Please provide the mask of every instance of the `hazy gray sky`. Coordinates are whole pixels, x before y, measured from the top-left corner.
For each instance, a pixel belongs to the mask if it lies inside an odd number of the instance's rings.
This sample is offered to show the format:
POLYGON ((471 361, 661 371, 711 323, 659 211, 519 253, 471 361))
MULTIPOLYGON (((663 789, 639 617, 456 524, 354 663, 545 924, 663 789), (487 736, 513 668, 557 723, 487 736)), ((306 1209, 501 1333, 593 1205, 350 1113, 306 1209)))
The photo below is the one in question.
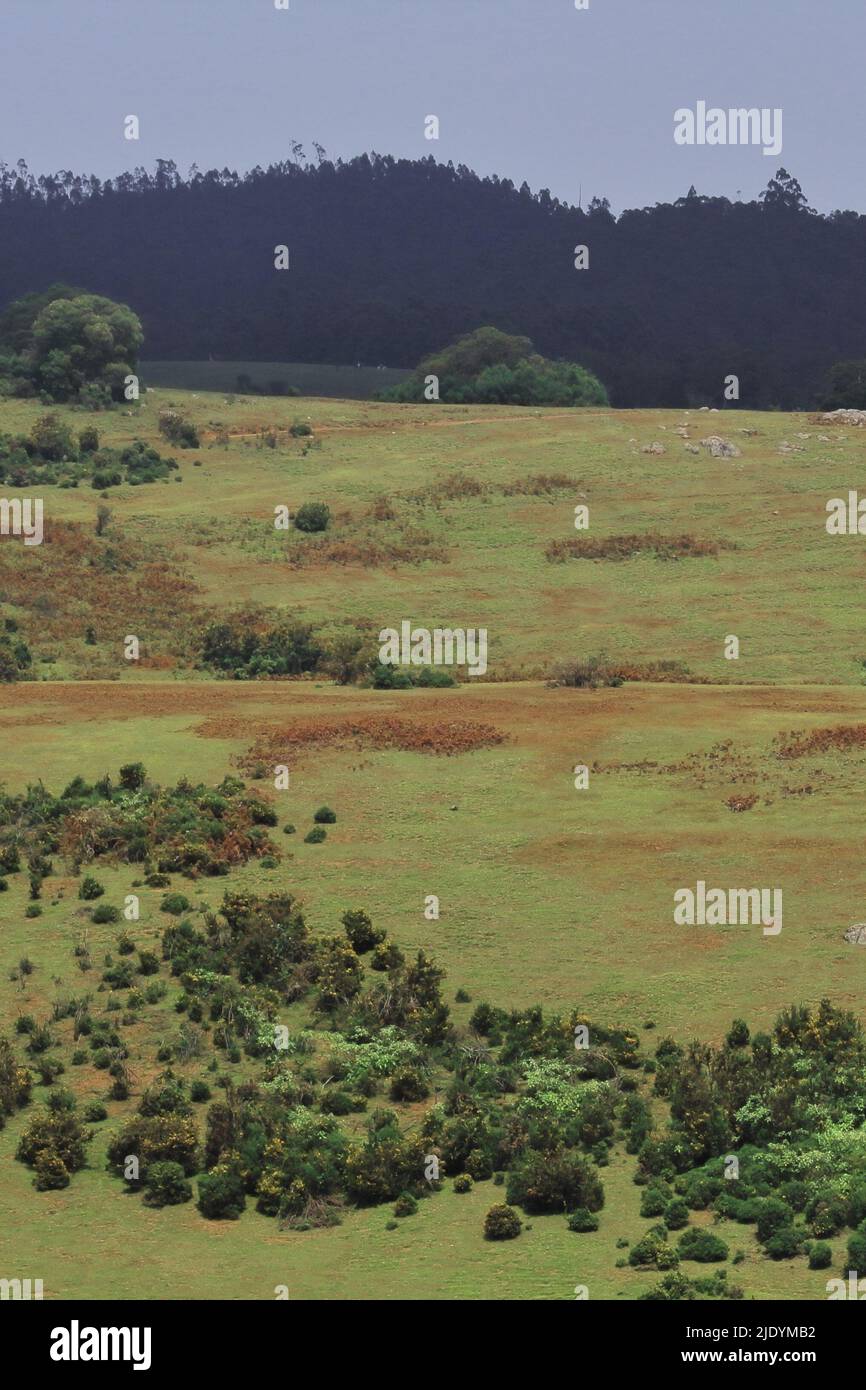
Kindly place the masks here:
POLYGON ((866 174, 864 170, 866 7, 862 0, 589 0, 589 10, 577 11, 573 0, 289 0, 289 11, 275 9, 274 0, 0 0, 4 60, 0 99, 0 156, 9 163, 22 156, 37 174, 64 167, 105 177, 160 157, 188 166, 246 168, 286 157, 293 137, 311 151, 315 139, 335 158, 372 150, 407 157, 429 155, 544 188, 569 201, 605 193, 616 210, 677 198, 694 182, 699 192, 754 197, 781 163, 799 178, 812 206, 866 208, 866 174), (711 106, 783 108, 784 146, 777 159, 754 147, 682 147, 673 143, 674 111, 704 100, 711 106), (123 139, 123 118, 138 115, 142 136, 137 143, 123 139), (433 113, 441 120, 438 142, 424 139, 424 118, 433 113))

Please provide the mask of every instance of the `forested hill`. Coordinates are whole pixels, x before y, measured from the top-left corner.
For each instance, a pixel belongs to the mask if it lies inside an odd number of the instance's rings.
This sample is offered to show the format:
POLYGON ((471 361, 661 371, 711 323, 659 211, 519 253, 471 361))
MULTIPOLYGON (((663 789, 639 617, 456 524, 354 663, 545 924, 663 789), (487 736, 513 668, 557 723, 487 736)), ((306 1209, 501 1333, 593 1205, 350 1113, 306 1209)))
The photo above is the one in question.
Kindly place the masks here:
POLYGON ((483 323, 531 337, 541 354, 580 361, 600 375, 616 405, 675 405, 720 402, 726 375, 739 376, 742 405, 812 406, 820 396, 828 368, 839 359, 866 356, 866 217, 850 212, 819 215, 809 209, 796 181, 780 172, 759 200, 747 203, 696 196, 613 217, 603 198, 580 210, 505 179, 480 178, 465 168, 365 154, 348 162, 292 160, 247 174, 192 170, 184 180, 170 161, 105 182, 66 173, 34 179, 23 164, 0 167, 0 303, 61 280, 130 304, 144 321, 146 357, 414 364, 424 355, 483 323), (589 246, 589 270, 574 269, 574 248, 589 246), (275 246, 289 247, 289 270, 275 270, 275 246))

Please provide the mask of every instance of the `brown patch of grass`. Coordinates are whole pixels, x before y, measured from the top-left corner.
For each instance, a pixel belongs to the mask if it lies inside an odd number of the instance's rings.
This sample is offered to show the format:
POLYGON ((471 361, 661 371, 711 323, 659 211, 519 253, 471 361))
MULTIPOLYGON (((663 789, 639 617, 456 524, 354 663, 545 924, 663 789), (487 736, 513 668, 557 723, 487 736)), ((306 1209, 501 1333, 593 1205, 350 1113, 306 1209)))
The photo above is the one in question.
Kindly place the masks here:
MULTIPOLYGON (((248 772, 279 762, 286 752, 315 747, 351 747, 378 751, 392 749, 422 753, 454 755, 496 745, 505 741, 506 735, 492 724, 466 720, 414 720, 390 716, 372 715, 364 717, 342 720, 305 720, 281 726, 270 726, 263 730, 250 749, 236 760, 239 766, 248 772)), ((213 718, 205 721, 196 731, 198 735, 224 738, 237 737, 241 729, 249 729, 238 720, 213 718)))
POLYGON ((381 538, 368 534, 342 537, 335 535, 323 534, 307 537, 287 553, 287 563, 295 569, 321 565, 356 565, 368 568, 376 568, 396 564, 418 565, 426 561, 444 562, 449 559, 449 549, 424 529, 407 526, 398 536, 381 538))
POLYGON ((445 501, 451 501, 466 498, 477 498, 490 492, 489 486, 471 475, 455 472, 435 482, 418 492, 409 495, 410 501, 437 505, 445 501))
POLYGON ((652 531, 597 538, 587 536, 550 541, 545 550, 545 557, 552 562, 563 562, 569 559, 602 559, 621 561, 643 553, 650 553, 660 559, 715 557, 722 551, 737 548, 733 543, 722 540, 699 539, 687 533, 672 537, 652 531))
POLYGON ((22 630, 37 656, 47 643, 56 643, 64 651, 72 640, 76 642, 74 655, 83 675, 105 663, 107 643, 122 669, 122 640, 131 630, 148 639, 157 634, 155 652, 142 651, 141 664, 172 665, 163 659, 166 651, 179 652, 184 642, 186 615, 192 616, 194 596, 199 592, 198 586, 166 558, 161 557, 152 544, 126 534, 113 524, 101 538, 81 523, 47 520, 42 545, 30 548, 23 563, 19 541, 10 538, 0 546, 0 601, 23 610, 22 630), (88 627, 94 627, 99 646, 85 646, 83 640, 88 627))
POLYGON ((751 809, 757 804, 758 800, 757 794, 751 793, 742 795, 733 795, 726 799, 724 804, 733 812, 739 813, 747 811, 751 809))
POLYGON ((501 490, 504 496, 526 495, 530 496, 549 495, 556 492, 576 489, 582 486, 581 481, 561 473, 528 475, 509 484, 502 485, 501 490))
POLYGON ((817 729, 809 732, 802 730, 795 730, 779 734, 774 740, 774 750, 778 758, 791 759, 835 750, 843 752, 866 747, 866 724, 850 726, 841 725, 817 729))

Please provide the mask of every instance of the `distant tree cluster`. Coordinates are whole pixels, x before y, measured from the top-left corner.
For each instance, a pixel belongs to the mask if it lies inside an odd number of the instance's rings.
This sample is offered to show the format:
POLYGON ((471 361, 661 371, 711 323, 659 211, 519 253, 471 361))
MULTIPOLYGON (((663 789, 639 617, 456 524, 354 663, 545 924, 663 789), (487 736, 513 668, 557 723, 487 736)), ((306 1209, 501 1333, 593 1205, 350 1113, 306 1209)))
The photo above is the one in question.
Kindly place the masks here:
POLYGON ((127 379, 134 375, 144 335, 137 315, 124 304, 56 283, 44 291, 28 294, 9 305, 0 318, 0 394, 40 398, 48 402, 75 402, 96 410, 123 399, 127 379))
POLYGON ((424 360, 410 378, 382 394, 385 399, 416 403, 433 398, 449 403, 480 404, 508 404, 524 406, 573 406, 604 405, 608 403, 607 393, 595 376, 576 363, 550 361, 536 353, 529 339, 504 333, 491 326, 478 329, 424 360))

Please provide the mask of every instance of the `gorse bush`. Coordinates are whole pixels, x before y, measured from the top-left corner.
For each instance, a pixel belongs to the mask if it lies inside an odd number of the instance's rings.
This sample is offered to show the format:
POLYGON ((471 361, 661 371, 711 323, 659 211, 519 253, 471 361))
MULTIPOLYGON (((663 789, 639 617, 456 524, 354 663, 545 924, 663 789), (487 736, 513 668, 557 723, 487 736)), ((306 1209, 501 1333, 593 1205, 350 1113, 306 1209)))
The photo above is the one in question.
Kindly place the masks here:
POLYGON ((294 516, 294 525, 297 530, 308 533, 322 532, 327 530, 330 520, 330 510, 326 504, 321 502, 309 502, 301 505, 294 516))

